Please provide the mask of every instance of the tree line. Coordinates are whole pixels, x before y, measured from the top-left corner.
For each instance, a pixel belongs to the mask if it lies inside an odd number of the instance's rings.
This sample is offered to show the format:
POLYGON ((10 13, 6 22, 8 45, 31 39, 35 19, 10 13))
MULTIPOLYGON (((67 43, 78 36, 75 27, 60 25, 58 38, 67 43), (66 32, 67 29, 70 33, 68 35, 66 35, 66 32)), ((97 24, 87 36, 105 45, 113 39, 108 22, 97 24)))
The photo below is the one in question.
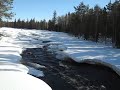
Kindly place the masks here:
POLYGON ((2 25, 4 26, 16 28, 21 28, 34 29, 49 30, 61 32, 65 32, 75 36, 79 38, 81 38, 81 37, 86 40, 91 40, 97 42, 101 41, 107 43, 108 41, 109 40, 113 46, 113 47, 120 48, 120 0, 116 0, 115 2, 111 3, 111 1, 104 7, 102 8, 98 5, 97 5, 92 8, 89 7, 89 5, 86 5, 82 2, 77 6, 74 7, 75 11, 71 13, 69 12, 65 15, 61 16, 57 16, 56 10, 55 12, 54 10, 53 17, 51 20, 47 21, 45 19, 40 21, 36 21, 35 19, 27 20, 19 20, 21 19, 16 20, 13 22, 3 22, 2 25))
POLYGON ((59 16, 57 19, 56 26, 56 31, 60 31, 64 32, 69 33, 77 37, 81 37, 86 40, 91 40, 97 42, 101 41, 107 43, 109 41, 111 41, 111 43, 113 46, 114 47, 120 48, 120 0, 117 0, 113 3, 109 2, 104 8, 99 7, 98 5, 94 6, 94 8, 90 8, 87 4, 86 6, 82 1, 78 6, 74 7, 75 11, 74 13, 69 13, 63 16, 59 16))

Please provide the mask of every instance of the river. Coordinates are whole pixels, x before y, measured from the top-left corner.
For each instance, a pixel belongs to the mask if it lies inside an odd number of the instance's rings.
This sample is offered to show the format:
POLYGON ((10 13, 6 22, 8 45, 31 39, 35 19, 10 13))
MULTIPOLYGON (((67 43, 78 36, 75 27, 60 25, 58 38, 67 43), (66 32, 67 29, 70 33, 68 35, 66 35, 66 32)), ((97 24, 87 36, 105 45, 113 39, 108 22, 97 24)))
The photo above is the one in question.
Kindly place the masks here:
MULTIPOLYGON (((59 60, 54 57, 54 54, 47 52, 41 48, 27 48, 22 54, 22 61, 23 61, 25 65, 30 65, 26 63, 28 62, 35 63, 45 66, 47 68, 38 68, 36 69, 41 70, 43 71, 45 76, 43 77, 36 77, 41 79, 51 86, 53 90, 120 90, 120 78, 114 71, 107 67, 99 65, 92 65, 84 63, 80 64, 81 63, 77 63, 70 59, 63 61, 59 60)), ((33 67, 35 68, 36 67, 32 66, 33 67)))

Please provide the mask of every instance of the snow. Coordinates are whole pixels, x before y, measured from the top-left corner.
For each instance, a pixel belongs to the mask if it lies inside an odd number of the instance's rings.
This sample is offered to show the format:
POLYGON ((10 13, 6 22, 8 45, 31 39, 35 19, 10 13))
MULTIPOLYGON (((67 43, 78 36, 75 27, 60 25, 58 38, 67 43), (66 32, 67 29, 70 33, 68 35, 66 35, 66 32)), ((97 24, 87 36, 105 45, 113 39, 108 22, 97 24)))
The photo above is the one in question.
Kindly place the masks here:
POLYGON ((111 47, 112 46, 106 46, 102 44, 93 42, 91 41, 85 41, 81 39, 77 39, 77 38, 71 36, 64 33, 59 32, 41 31, 38 32, 44 34, 44 38, 48 37, 46 38, 53 41, 47 44, 48 46, 48 50, 51 51, 56 51, 57 53, 58 53, 56 57, 61 58, 63 56, 65 59, 65 56, 71 58, 77 62, 82 63, 84 62, 92 64, 102 64, 111 68, 114 70, 120 75, 120 60, 119 62, 120 56, 120 49, 116 49, 111 47), (56 46, 60 44, 63 44, 63 46, 68 47, 61 52, 56 48, 59 48, 56 46), (57 51, 55 50, 57 50, 59 51, 57 51))
POLYGON ((120 49, 116 49, 111 47, 112 46, 105 46, 104 44, 92 42, 93 41, 85 41, 72 36, 65 33, 60 32, 56 32, 44 30, 27 30, 21 29, 5 28, 1 28, 0 31, 3 35, 0 42, 0 48, 5 45, 6 50, 4 49, 0 49, 0 54, 2 54, 2 56, 0 55, 1 60, 9 61, 14 62, 19 62, 20 58, 22 58, 18 55, 26 48, 30 48, 43 47, 49 51, 55 53, 56 57, 60 59, 64 59, 68 57, 72 58, 74 60, 79 63, 84 63, 97 64, 101 64, 107 66, 111 68, 119 75, 120 75, 120 49), (3 45, 2 44, 2 43, 8 43, 3 45), (8 55, 5 54, 9 53, 8 54, 8 55), (9 44, 8 46, 6 45, 9 44))
POLYGON ((0 60, 0 71, 20 71, 21 72, 28 73, 28 71, 29 71, 27 67, 21 64, 12 63, 8 62, 1 62, 0 60))
POLYGON ((29 70, 28 74, 29 73, 31 75, 38 77, 44 77, 44 75, 43 71, 38 70, 32 67, 27 66, 29 70))
POLYGON ((44 45, 44 48, 48 50, 49 51, 63 51, 67 49, 67 47, 63 44, 59 42, 49 42, 51 43, 46 43, 46 45, 44 45))
POLYGON ((55 57, 60 60, 65 60, 70 57, 67 55, 62 51, 56 51, 55 53, 55 57))
POLYGON ((14 71, 0 71, 0 90, 52 90, 46 83, 39 79, 32 76, 28 74, 14 71))
MULTIPOLYGON (((16 29, 6 28, 1 28, 0 31, 1 36, 0 39, 0 90, 52 90, 49 85, 48 85, 43 81, 37 78, 33 77, 34 76, 38 77, 44 76, 43 72, 34 68, 26 66, 22 64, 21 63, 21 59, 22 59, 21 55, 20 55, 25 48, 31 47, 35 47, 34 44, 39 44, 41 43, 36 43, 38 42, 29 35, 31 35, 31 31, 30 33, 28 32, 16 29), (30 75, 34 75, 32 76, 30 75)), ((40 67, 38 64, 37 67, 39 66, 40 67)))

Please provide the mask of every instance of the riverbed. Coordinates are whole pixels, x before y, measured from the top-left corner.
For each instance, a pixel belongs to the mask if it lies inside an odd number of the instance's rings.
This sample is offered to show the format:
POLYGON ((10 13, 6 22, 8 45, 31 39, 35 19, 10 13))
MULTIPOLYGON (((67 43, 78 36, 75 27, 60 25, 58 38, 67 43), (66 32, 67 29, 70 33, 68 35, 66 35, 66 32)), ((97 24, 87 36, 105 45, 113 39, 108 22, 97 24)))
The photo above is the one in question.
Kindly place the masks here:
POLYGON ((38 77, 34 75, 32 75, 43 80, 52 87, 53 90, 120 90, 120 84, 119 86, 120 80, 120 78, 114 71, 107 67, 99 65, 92 65, 84 63, 81 64, 79 63, 74 62, 72 59, 68 58, 68 60, 62 61, 55 58, 54 54, 48 52, 41 48, 27 48, 22 54, 22 63, 26 65, 37 69, 38 70, 42 70, 44 74, 44 76, 38 77), (37 68, 34 66, 30 65, 30 61, 31 63, 35 63, 45 67, 46 68, 41 67, 37 68))

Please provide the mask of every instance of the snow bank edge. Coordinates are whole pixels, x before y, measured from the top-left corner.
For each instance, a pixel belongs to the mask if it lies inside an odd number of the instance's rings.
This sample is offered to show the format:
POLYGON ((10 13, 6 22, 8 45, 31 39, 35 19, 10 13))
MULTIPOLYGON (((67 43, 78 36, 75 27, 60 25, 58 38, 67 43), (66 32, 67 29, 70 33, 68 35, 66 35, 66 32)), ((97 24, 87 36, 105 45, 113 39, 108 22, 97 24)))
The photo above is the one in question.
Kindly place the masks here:
POLYGON ((66 57, 70 58, 74 61, 78 63, 85 63, 93 65, 92 64, 98 65, 102 65, 108 67, 114 71, 120 76, 120 69, 116 66, 109 63, 105 62, 101 60, 95 59, 84 59, 82 60, 81 58, 81 60, 71 56, 67 53, 66 52, 62 52, 66 55, 66 57))

